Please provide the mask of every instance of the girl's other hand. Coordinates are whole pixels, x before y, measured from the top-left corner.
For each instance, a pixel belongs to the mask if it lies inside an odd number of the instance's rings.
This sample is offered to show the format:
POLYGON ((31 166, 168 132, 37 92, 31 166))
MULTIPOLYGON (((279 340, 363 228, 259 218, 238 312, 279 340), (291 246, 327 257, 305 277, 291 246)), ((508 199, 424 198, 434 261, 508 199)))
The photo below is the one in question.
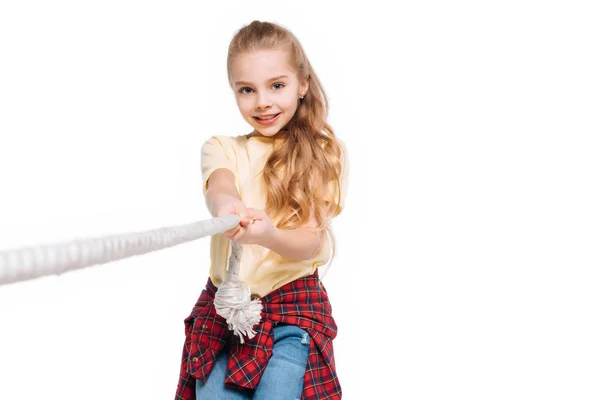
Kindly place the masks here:
POLYGON ((273 234, 276 228, 267 214, 262 210, 247 208, 247 214, 248 220, 240 223, 239 229, 235 232, 226 235, 230 240, 244 244, 262 244, 273 234))

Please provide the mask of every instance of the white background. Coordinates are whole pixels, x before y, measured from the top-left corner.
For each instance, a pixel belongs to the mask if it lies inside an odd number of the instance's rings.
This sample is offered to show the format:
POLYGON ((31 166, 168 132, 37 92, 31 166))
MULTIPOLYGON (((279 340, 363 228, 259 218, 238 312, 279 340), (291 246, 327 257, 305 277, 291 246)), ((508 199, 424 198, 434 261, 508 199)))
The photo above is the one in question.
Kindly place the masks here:
MULTIPOLYGON (((192 2, 140 1, 97 1, 4 1, 0 8, 0 250, 91 236, 147 230, 209 218, 201 192, 200 146, 211 135, 248 133, 227 84, 225 64, 228 44, 235 30, 255 19, 277 22, 292 30, 303 44, 331 102, 330 123, 350 151, 350 182, 346 210, 334 223, 339 252, 325 278, 339 328, 334 350, 345 399, 598 399, 600 395, 600 290, 600 186, 600 101, 599 14, 590 1, 418 2, 394 4, 372 1, 360 4, 313 1, 192 2)), ((173 399, 179 371, 184 319, 189 313, 208 275, 208 238, 174 248, 65 274, 0 287, 0 399, 173 399)))

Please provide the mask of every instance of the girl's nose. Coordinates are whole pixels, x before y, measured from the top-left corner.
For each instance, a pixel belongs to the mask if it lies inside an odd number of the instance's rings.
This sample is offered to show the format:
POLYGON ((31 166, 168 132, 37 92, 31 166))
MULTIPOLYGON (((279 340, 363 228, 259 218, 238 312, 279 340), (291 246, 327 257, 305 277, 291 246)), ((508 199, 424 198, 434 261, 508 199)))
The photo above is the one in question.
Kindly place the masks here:
POLYGON ((271 106, 271 102, 268 95, 266 93, 262 92, 258 92, 256 98, 256 108, 258 109, 262 109, 267 108, 271 106))

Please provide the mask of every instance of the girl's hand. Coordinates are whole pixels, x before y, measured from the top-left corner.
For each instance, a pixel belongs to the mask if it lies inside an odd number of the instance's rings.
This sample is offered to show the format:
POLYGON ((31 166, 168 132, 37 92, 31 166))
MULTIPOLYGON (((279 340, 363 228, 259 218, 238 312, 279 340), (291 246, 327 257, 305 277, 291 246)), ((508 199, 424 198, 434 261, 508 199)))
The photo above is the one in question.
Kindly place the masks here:
POLYGON ((247 213, 248 221, 240 224, 237 231, 230 234, 226 233, 225 235, 231 240, 243 244, 258 244, 260 245, 268 240, 274 233, 276 229, 272 221, 263 210, 248 208, 247 213))
POLYGON ((229 238, 239 232, 242 226, 247 226, 250 222, 247 209, 244 203, 236 197, 224 194, 219 194, 214 196, 213 201, 215 211, 213 216, 217 217, 226 216, 234 213, 240 217, 240 225, 227 231, 223 234, 229 238))

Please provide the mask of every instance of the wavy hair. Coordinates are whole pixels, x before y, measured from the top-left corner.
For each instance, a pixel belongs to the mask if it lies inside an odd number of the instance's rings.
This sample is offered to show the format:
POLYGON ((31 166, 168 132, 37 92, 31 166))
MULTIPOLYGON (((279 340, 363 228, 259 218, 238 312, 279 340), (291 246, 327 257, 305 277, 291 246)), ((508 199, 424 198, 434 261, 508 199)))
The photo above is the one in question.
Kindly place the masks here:
POLYGON ((306 80, 309 84, 308 90, 303 99, 300 99, 296 113, 288 123, 274 138, 273 150, 267 160, 262 174, 267 192, 265 212, 270 216, 277 227, 287 229, 296 228, 308 222, 313 214, 319 231, 324 230, 330 239, 335 254, 335 242, 330 227, 331 219, 339 213, 341 197, 340 179, 342 168, 343 147, 336 137, 332 128, 326 121, 328 113, 328 101, 324 90, 302 46, 296 37, 288 30, 279 25, 269 22, 253 21, 236 32, 230 43, 227 59, 227 68, 230 85, 233 89, 232 64, 237 55, 254 51, 278 49, 288 53, 290 65, 297 75, 299 81, 306 80))

